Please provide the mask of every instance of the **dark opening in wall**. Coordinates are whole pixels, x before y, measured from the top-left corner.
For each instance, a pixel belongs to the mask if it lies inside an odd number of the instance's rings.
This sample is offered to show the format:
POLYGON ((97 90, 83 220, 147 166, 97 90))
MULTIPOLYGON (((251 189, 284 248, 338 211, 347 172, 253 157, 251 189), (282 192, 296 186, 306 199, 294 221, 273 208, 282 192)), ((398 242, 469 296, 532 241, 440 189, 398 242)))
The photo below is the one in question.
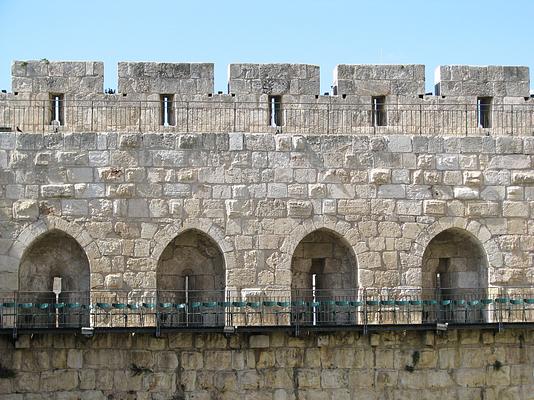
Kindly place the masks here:
POLYGON ((477 126, 480 128, 491 128, 492 116, 492 97, 477 97, 477 126))
POLYGON ((50 107, 51 113, 50 117, 51 125, 64 125, 64 113, 65 105, 64 94, 56 93, 52 93, 54 94, 50 94, 50 107))
POLYGON ((372 99, 372 122, 373 126, 386 126, 387 122, 387 118, 385 106, 386 96, 373 96, 372 99))
POLYGON ((282 126, 281 104, 282 100, 282 96, 268 96, 269 110, 269 119, 268 124, 271 126, 282 126))
POLYGON ((174 117, 174 109, 173 105, 174 95, 170 94, 160 94, 161 114, 161 125, 166 126, 172 126, 175 124, 174 117))

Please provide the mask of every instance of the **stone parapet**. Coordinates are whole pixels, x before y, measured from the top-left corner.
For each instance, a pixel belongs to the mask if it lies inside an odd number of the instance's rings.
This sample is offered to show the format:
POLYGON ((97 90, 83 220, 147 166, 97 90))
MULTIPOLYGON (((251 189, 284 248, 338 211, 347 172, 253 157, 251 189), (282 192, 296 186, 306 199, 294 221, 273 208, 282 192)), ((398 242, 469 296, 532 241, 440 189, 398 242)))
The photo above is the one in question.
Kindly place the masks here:
POLYGON ((495 65, 489 66, 444 65, 436 68, 435 73, 436 95, 447 96, 472 96, 505 97, 526 97, 530 96, 530 85, 529 68, 525 66, 499 66, 495 65))
POLYGON ((27 93, 72 93, 81 94, 102 93, 104 80, 104 65, 102 62, 90 61, 83 61, 79 62, 69 61, 57 61, 52 62, 44 59, 39 61, 35 60, 25 61, 15 61, 12 65, 12 89, 14 92, 27 93))
POLYGON ((383 96, 392 95, 415 96, 425 94, 425 66, 416 64, 404 65, 357 65, 339 64, 334 70, 334 94, 343 95, 372 96, 383 96))
POLYGON ((319 95, 320 91, 320 73, 319 66, 306 64, 229 64, 229 92, 237 94, 254 94, 283 95, 287 94, 296 95, 319 95))
POLYGON ((145 62, 119 62, 118 67, 118 91, 121 93, 130 93, 137 94, 141 93, 150 94, 188 94, 188 95, 213 93, 214 77, 214 64, 210 63, 167 63, 145 62))

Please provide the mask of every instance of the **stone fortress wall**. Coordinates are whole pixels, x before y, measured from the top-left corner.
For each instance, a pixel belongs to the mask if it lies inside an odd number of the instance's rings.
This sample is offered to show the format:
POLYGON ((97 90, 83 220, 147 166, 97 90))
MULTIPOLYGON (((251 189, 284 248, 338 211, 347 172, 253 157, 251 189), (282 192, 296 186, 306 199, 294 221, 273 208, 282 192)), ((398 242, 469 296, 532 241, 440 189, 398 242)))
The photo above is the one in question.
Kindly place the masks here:
POLYGON ((534 382, 532 361, 534 348, 531 330, 486 331, 474 329, 441 333, 427 332, 383 332, 365 336, 352 332, 294 337, 278 332, 267 334, 241 335, 174 333, 157 338, 147 334, 103 334, 90 339, 72 335, 36 335, 20 338, 15 347, 4 337, 0 337, 0 351, 2 363, 17 371, 16 378, 0 379, 0 398, 7 400, 45 400, 68 399, 101 400, 107 399, 170 400, 256 399, 277 400, 318 399, 337 400, 360 399, 370 400, 393 399, 531 399, 534 382))
MULTIPOLYGON (((51 102, 51 95, 64 95, 64 101, 102 101, 117 106, 131 100, 156 102, 153 130, 74 130, 67 124, 34 131, 22 125, 0 133, 0 288, 3 296, 14 291, 51 291, 52 277, 61 275, 67 291, 80 292, 183 291, 185 275, 194 289, 212 291, 231 290, 242 295, 308 289, 313 273, 331 296, 354 289, 397 288, 527 290, 533 285, 534 138, 528 125, 509 125, 508 133, 478 127, 475 122, 461 135, 441 124, 439 134, 406 132, 388 123, 370 132, 313 130, 289 135, 266 122, 270 96, 280 96, 283 103, 347 104, 348 109, 359 104, 371 110, 372 98, 385 96, 386 104, 428 104, 445 116, 450 104, 476 106, 479 99, 491 97, 492 105, 527 106, 524 117, 533 118, 527 67, 439 67, 439 96, 424 95, 424 66, 337 66, 334 81, 334 96, 319 96, 319 71, 317 66, 240 64, 230 65, 229 95, 213 95, 213 64, 120 63, 118 94, 103 94, 103 63, 27 62, 13 64, 13 93, 0 94, 0 109, 16 101, 27 114, 32 101, 51 102), (174 95, 173 101, 256 102, 266 111, 254 132, 231 130, 232 126, 177 132, 159 123, 161 95, 174 95)), ((261 335, 164 334, 160 340, 145 334, 119 336, 97 333, 93 339, 70 335, 21 336, 14 347, 4 338, 0 343, 1 361, 16 370, 17 378, 0 379, 0 397, 12 400, 43 398, 130 398, 135 390, 137 398, 242 398, 261 399, 332 398, 443 398, 529 398, 532 386, 531 331, 511 330, 499 333, 471 329, 444 333, 386 332, 364 336, 348 332, 295 338, 280 332, 261 335), (145 369, 134 377, 128 370, 132 364, 145 369)))
MULTIPOLYGON (((223 259, 225 287, 238 289, 290 289, 292 278, 292 258, 300 241, 318 229, 334 233, 351 252, 356 287, 422 286, 431 283, 433 278, 423 278, 423 256, 435 235, 452 228, 470 235, 483 260, 468 267, 467 256, 455 254, 426 256, 434 271, 440 258, 450 258, 458 275, 450 278, 470 287, 532 284, 532 215, 534 138, 513 135, 493 136, 482 128, 477 136, 384 134, 366 135, 326 135, 320 132, 298 135, 236 132, 216 133, 175 133, 162 131, 149 133, 83 132, 0 132, 0 154, 2 205, 0 288, 7 291, 19 288, 19 266, 28 248, 47 232, 58 230, 75 239, 85 251, 90 269, 90 288, 140 289, 156 287, 158 263, 167 245, 190 228, 203 233, 223 259)), ((102 96, 103 73, 102 62, 14 62, 13 67, 13 93, 3 96, 48 96, 53 93, 77 96, 102 96)), ((168 93, 183 96, 204 95, 213 88, 213 64, 119 63, 119 93, 149 97, 168 93)), ((449 66, 439 67, 441 97, 463 101, 491 95, 496 102, 529 102, 528 67, 481 67, 449 66)), ((319 95, 319 70, 317 66, 281 64, 232 64, 229 69, 229 88, 236 98, 272 94, 296 98, 319 95)), ((424 67, 420 65, 382 66, 339 65, 335 74, 335 96, 322 96, 342 99, 345 94, 369 103, 371 96, 408 96, 418 100, 424 88, 424 67)), ((325 252, 307 258, 333 259, 325 252)))

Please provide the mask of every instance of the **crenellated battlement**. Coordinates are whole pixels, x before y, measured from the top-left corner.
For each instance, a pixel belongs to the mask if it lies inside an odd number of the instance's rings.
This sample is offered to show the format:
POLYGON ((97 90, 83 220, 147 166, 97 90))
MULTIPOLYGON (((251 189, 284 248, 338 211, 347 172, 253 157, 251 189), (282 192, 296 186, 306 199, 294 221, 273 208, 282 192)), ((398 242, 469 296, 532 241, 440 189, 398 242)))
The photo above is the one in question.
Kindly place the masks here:
POLYGON ((208 63, 166 63, 144 62, 119 62, 118 67, 118 92, 123 93, 150 94, 202 94, 213 93, 214 81, 214 64, 208 63))
POLYGON ((103 93, 104 79, 104 66, 103 62, 80 62, 64 61, 50 62, 46 60, 38 61, 14 61, 12 67, 12 92, 28 93, 103 93))
POLYGON ((13 92, 0 94, 0 129, 5 131, 19 129, 25 132, 68 131, 74 132, 95 131, 128 131, 153 132, 162 130, 176 132, 252 132, 354 134, 384 133, 421 134, 484 134, 530 135, 534 134, 534 99, 530 94, 529 68, 516 66, 440 66, 436 71, 436 95, 425 92, 425 66, 417 64, 397 65, 338 65, 333 72, 333 93, 320 94, 320 66, 307 64, 230 64, 228 68, 228 94, 214 93, 214 63, 119 62, 118 67, 118 93, 103 92, 104 66, 102 62, 54 62, 42 61, 15 61, 12 68, 13 92))
MULTIPOLYGON (((160 94, 203 95, 212 94, 214 90, 214 63, 118 62, 118 92, 124 94, 160 94)), ((14 61, 12 67, 12 91, 20 93, 50 93, 103 94, 104 63, 93 61, 81 62, 36 60, 30 61, 14 61)), ((480 66, 446 65, 437 67, 435 74, 436 95, 451 97, 480 96, 509 97, 528 97, 530 92, 529 68, 525 66, 480 66)), ((277 63, 263 64, 237 63, 228 65, 228 83, 229 93, 237 95, 289 95, 296 96, 320 94, 320 69, 318 65, 277 63)), ((362 65, 340 64, 333 71, 333 95, 375 96, 387 96, 391 95, 415 97, 425 95, 425 66, 418 64, 392 65, 362 65)))

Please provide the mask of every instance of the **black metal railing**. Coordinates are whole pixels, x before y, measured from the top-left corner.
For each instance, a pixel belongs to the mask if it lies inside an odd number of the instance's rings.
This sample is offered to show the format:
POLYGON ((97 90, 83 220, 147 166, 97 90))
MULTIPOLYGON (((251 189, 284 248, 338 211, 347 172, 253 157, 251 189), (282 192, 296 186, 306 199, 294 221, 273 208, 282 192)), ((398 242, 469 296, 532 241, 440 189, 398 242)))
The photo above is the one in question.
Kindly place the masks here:
POLYGON ((480 121, 480 108, 475 104, 451 104, 428 102, 409 104, 383 104, 379 112, 369 104, 352 104, 339 101, 333 102, 297 103, 283 102, 273 110, 268 103, 257 102, 219 101, 215 97, 208 101, 175 101, 164 105, 157 101, 106 100, 63 100, 58 110, 56 102, 35 100, 0 100, 0 130, 19 130, 25 132, 46 132, 62 130, 73 132, 157 132, 162 131, 177 132, 218 133, 235 132, 258 133, 268 132, 291 133, 343 134, 348 133, 451 134, 462 135, 486 133, 522 135, 534 135, 534 104, 492 104, 490 112, 485 113, 484 121, 480 121))
POLYGON ((471 289, 427 289, 401 287, 397 288, 336 289, 326 290, 296 289, 291 291, 265 290, 250 292, 216 291, 167 291, 147 290, 140 291, 94 290, 90 292, 63 292, 57 300, 53 293, 35 292, 0 292, 0 329, 68 329, 85 327, 104 328, 147 328, 200 329, 212 327, 271 327, 275 326, 306 327, 318 327, 419 325, 443 323, 458 325, 504 323, 534 323, 534 287, 518 287, 471 289))

